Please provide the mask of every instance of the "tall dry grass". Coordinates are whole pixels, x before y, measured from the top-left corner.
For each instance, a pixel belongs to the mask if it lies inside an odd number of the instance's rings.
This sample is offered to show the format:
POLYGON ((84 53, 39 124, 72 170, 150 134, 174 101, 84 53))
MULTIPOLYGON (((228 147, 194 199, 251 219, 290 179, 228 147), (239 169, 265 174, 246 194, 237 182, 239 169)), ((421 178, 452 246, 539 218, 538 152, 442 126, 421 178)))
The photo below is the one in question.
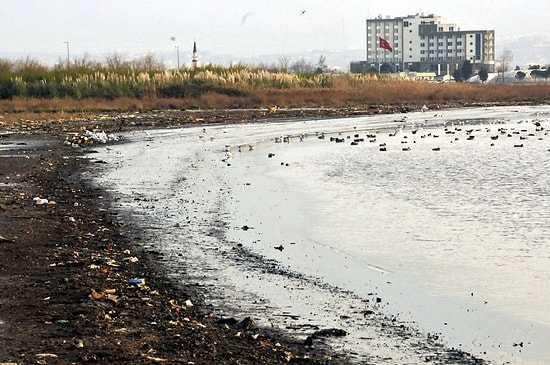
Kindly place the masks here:
POLYGON ((128 69, 118 70, 96 69, 87 71, 84 67, 77 70, 50 70, 34 67, 29 71, 0 70, 0 113, 18 113, 27 112, 38 113, 143 110, 159 109, 220 108, 264 108, 270 105, 282 107, 310 107, 314 106, 343 107, 354 105, 400 104, 417 105, 438 103, 511 102, 548 102, 550 94, 550 84, 506 85, 492 85, 457 83, 440 84, 428 82, 419 82, 367 74, 293 74, 250 69, 242 66, 233 68, 207 67, 194 70, 169 71, 165 70, 149 71, 128 69))

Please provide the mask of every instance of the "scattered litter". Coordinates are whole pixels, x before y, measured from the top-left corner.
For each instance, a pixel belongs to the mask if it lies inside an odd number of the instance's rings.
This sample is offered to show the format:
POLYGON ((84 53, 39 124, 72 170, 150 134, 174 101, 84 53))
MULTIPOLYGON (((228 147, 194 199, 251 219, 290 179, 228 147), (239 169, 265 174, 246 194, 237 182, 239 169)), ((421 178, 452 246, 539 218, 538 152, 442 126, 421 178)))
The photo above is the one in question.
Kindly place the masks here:
POLYGON ((90 297, 95 300, 99 300, 103 298, 103 294, 99 293, 98 293, 93 289, 91 289, 91 292, 90 297))
POLYGON ((104 298, 107 300, 108 300, 116 304, 118 304, 119 300, 117 296, 110 294, 105 294, 104 298))
POLYGON ((148 356, 144 356, 146 360, 156 363, 160 363, 165 362, 168 360, 156 357, 148 356))
POLYGON ((145 279, 141 278, 132 278, 134 279, 130 279, 129 282, 130 285, 141 286, 145 285, 145 279))
POLYGON ((65 141, 65 145, 76 147, 78 147, 81 145, 91 145, 95 143, 99 143, 104 144, 111 141, 118 141, 123 137, 119 136, 116 136, 112 134, 108 134, 103 131, 99 132, 94 132, 89 130, 85 130, 82 134, 79 134, 68 136, 65 141))
POLYGON ((55 201, 49 200, 44 198, 36 197, 32 199, 34 200, 36 205, 55 205, 56 203, 55 201))
POLYGON ((1 235, 0 236, 0 242, 2 242, 11 243, 15 241, 13 239, 9 239, 1 235))
POLYGON ((99 300, 103 299, 111 301, 116 304, 119 302, 118 296, 114 295, 116 291, 116 289, 107 289, 103 291, 100 293, 96 292, 93 288, 91 291, 90 298, 94 300, 99 300))
POLYGON ((35 355, 37 356, 35 357, 42 358, 58 358, 58 355, 50 353, 40 353, 35 355))
POLYGON ((119 267, 120 265, 113 260, 110 260, 106 262, 106 265, 113 267, 119 267))

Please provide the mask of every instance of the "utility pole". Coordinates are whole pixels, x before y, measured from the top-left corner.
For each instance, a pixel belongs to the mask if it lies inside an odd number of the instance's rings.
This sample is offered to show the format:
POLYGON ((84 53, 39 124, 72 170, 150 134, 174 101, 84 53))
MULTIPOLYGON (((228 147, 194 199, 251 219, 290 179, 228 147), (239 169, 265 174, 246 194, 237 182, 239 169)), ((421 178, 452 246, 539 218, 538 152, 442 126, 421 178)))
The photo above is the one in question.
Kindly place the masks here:
POLYGON ((69 68, 70 64, 70 56, 69 45, 69 41, 64 41, 65 45, 66 43, 67 55, 67 68, 69 68))
POLYGON ((179 49, 179 45, 175 45, 175 46, 177 53, 177 68, 179 71, 180 67, 180 58, 179 49))

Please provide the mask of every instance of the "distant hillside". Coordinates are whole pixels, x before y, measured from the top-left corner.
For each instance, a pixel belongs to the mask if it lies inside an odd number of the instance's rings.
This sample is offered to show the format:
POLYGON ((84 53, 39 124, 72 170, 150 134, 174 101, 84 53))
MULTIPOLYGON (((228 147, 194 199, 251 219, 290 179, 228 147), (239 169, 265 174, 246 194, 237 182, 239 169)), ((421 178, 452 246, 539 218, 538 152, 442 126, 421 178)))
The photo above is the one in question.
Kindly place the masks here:
POLYGON ((550 64, 550 35, 536 34, 524 34, 501 39, 497 44, 496 57, 499 58, 504 50, 508 49, 512 51, 514 58, 512 62, 513 68, 517 65, 524 69, 527 65, 536 64, 543 66, 550 64))

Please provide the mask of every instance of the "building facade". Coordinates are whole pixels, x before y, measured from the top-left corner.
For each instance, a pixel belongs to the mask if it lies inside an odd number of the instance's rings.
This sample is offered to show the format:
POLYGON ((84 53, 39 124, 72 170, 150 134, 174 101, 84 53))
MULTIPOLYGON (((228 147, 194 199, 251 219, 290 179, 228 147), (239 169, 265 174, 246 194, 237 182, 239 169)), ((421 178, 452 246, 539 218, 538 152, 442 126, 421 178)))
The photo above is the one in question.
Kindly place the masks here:
POLYGON ((450 75, 468 59, 472 64, 475 73, 483 66, 490 72, 494 71, 495 64, 494 41, 494 30, 461 30, 459 25, 449 23, 439 16, 432 15, 417 14, 404 17, 389 18, 378 17, 366 20, 366 62, 357 63, 352 71, 391 73, 407 71, 424 72, 434 72, 438 75, 450 75), (392 46, 393 52, 380 47, 380 38, 386 40, 392 46))

